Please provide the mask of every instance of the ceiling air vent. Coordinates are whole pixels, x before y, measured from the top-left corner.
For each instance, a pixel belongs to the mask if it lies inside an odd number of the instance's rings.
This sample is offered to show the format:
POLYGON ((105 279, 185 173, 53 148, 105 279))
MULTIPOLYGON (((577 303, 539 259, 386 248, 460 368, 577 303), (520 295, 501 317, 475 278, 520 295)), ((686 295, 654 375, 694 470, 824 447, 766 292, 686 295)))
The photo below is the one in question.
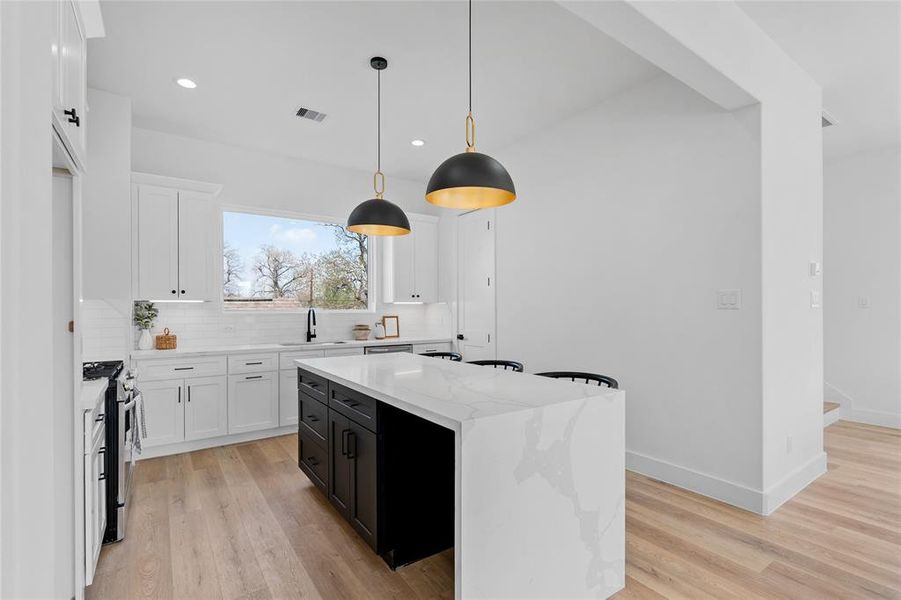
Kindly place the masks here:
POLYGON ((821 114, 821 124, 822 128, 824 128, 832 126, 837 125, 837 121, 830 113, 825 110, 823 110, 821 114))
POLYGON ((298 117, 311 120, 317 122, 321 122, 328 116, 324 113, 315 111, 307 108, 302 107, 297 110, 296 115, 298 117))

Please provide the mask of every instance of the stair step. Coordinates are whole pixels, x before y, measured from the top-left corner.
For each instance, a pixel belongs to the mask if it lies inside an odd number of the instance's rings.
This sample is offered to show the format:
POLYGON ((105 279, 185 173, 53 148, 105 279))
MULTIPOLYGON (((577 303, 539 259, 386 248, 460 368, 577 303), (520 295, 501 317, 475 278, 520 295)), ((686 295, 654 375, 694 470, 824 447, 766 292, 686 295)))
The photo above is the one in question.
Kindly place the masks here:
POLYGON ((824 408, 823 410, 824 414, 829 412, 833 410, 836 410, 840 408, 840 404, 833 402, 825 401, 824 404, 824 408))

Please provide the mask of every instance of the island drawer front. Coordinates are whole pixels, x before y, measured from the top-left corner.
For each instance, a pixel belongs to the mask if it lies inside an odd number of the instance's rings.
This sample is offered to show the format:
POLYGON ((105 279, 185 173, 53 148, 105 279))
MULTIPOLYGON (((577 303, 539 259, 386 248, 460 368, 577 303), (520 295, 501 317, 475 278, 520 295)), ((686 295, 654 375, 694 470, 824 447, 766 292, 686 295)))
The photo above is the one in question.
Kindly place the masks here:
POLYGON ((298 445, 299 467, 323 493, 327 493, 328 463, 328 451, 310 438, 301 430, 298 439, 298 445))
POLYGON ((326 379, 314 374, 298 368, 298 389, 309 396, 323 403, 328 403, 327 389, 328 383, 326 379))
POLYGON ((328 424, 328 410, 327 406, 309 397, 307 394, 298 392, 300 423, 300 430, 316 441, 325 448, 327 446, 328 424))
POLYGON ((232 355, 228 356, 228 369, 230 375, 274 371, 278 370, 278 353, 264 353, 262 354, 254 354, 232 355))
POLYGON ((374 399, 329 381, 329 407, 343 414, 352 420, 373 432, 378 433, 377 412, 377 401, 374 399))
POLYGON ((226 374, 227 363, 225 355, 198 357, 181 359, 149 360, 138 361, 137 366, 139 381, 145 381, 176 379, 198 377, 205 377, 222 375, 226 374))

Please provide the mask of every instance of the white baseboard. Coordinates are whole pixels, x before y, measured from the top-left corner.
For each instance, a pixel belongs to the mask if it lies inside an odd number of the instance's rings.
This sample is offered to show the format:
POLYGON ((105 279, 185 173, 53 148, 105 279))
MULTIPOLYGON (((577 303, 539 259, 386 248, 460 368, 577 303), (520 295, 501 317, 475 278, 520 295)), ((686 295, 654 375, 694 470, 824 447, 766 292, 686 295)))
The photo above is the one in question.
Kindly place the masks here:
POLYGON ((895 428, 901 428, 901 414, 865 409, 853 409, 849 411, 844 411, 842 418, 844 420, 873 425, 895 428))
POLYGON ((743 485, 725 480, 680 466, 631 451, 626 451, 626 468, 630 470, 641 474, 738 507, 756 513, 761 514, 763 503, 761 492, 743 485))
POLYGON ((692 492, 718 500, 757 514, 766 515, 771 513, 821 475, 826 472, 826 453, 821 453, 813 458, 766 491, 762 491, 653 458, 633 452, 626 451, 626 465, 627 469, 682 488, 692 492))
POLYGON ((779 482, 767 489, 762 496, 762 509, 761 514, 769 515, 815 480, 827 471, 827 456, 825 452, 821 452, 806 463, 785 477, 779 482))
POLYGON ((823 414, 824 422, 824 427, 827 427, 837 421, 841 418, 842 408, 840 406, 836 408, 827 412, 823 414))
POLYGON ((223 446, 290 434, 298 431, 298 425, 292 425, 273 429, 261 430, 211 438, 158 446, 144 447, 143 452, 137 459, 141 460, 223 446))

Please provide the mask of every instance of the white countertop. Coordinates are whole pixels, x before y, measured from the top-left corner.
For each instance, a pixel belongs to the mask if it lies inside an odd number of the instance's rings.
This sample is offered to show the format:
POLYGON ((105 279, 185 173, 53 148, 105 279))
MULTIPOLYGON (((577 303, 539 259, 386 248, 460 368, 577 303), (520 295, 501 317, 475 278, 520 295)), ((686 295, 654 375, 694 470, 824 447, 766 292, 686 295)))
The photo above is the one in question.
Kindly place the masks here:
POLYGON ((306 350, 321 350, 386 345, 441 343, 450 342, 452 338, 403 338, 371 339, 362 341, 322 342, 279 344, 275 343, 263 344, 230 345, 203 347, 180 347, 174 350, 133 350, 130 354, 132 359, 138 360, 145 359, 165 358, 175 356, 227 354, 249 352, 284 352, 306 350))
POLYGON ((458 430, 460 423, 592 397, 617 398, 623 391, 559 380, 522 373, 404 353, 395 354, 302 359, 294 360, 298 366, 333 381, 436 423, 458 430))
POLYGON ((105 378, 82 382, 79 398, 79 405, 83 411, 92 410, 97 404, 100 399, 105 393, 109 384, 109 379, 105 378))

